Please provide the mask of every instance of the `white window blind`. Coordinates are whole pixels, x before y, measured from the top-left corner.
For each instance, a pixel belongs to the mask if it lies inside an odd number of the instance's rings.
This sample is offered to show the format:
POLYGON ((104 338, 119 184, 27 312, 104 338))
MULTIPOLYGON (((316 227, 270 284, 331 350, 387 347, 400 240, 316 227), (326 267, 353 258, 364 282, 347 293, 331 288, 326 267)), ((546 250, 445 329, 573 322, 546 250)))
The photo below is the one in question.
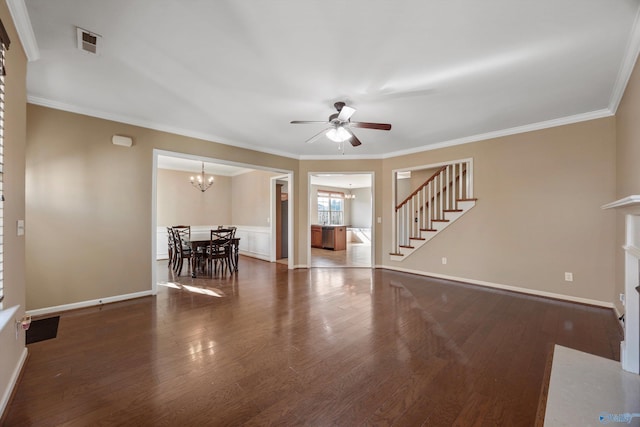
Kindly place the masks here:
POLYGON ((4 207, 4 190, 3 186, 4 170, 4 130, 5 108, 5 78, 6 74, 5 53, 9 48, 10 41, 7 33, 1 21, 0 22, 0 310, 3 310, 4 290, 4 243, 3 239, 4 231, 3 219, 4 207))
POLYGON ((318 224, 325 224, 342 225, 343 223, 344 199, 344 193, 324 191, 320 190, 318 192, 318 224))

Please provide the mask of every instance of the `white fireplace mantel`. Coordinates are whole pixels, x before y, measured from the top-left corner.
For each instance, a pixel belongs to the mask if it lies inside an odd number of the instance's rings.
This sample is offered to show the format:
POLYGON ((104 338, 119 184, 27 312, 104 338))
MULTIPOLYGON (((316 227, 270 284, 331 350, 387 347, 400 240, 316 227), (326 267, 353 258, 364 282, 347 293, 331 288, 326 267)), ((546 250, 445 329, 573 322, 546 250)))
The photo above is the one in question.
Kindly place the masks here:
POLYGON ((625 215, 625 243, 623 247, 625 254, 625 323, 625 339, 621 344, 621 363, 624 370, 638 374, 640 370, 640 296, 635 289, 639 285, 640 269, 640 195, 631 195, 602 206, 602 209, 615 209, 625 215))

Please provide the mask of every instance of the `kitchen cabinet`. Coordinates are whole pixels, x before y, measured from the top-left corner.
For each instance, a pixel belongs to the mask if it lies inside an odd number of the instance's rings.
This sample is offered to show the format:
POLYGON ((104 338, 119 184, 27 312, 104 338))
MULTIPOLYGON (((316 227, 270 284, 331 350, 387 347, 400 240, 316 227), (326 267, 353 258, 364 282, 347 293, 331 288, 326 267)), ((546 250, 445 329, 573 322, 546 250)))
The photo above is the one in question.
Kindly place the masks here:
POLYGON ((317 248, 329 249, 337 251, 346 249, 346 226, 326 225, 321 226, 319 225, 311 225, 311 246, 317 248))
POLYGON ((322 226, 316 225, 312 225, 311 228, 311 246, 315 248, 322 248, 322 226))

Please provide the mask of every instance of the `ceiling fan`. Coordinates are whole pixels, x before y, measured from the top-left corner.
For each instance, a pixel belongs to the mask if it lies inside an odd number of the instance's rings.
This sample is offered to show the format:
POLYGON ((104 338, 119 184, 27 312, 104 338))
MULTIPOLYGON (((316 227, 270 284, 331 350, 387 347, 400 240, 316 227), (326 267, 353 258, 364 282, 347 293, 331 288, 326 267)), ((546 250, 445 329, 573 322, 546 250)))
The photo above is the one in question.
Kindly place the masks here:
POLYGON ((306 143, 312 143, 324 135, 335 142, 342 143, 345 141, 350 140, 351 145, 355 147, 361 145, 361 142, 350 128, 361 128, 383 130, 387 131, 391 129, 391 124, 362 122, 352 122, 350 119, 356 110, 348 106, 343 102, 336 102, 334 106, 338 112, 330 115, 328 121, 292 121, 289 123, 294 124, 325 123, 329 126, 307 140, 306 143))

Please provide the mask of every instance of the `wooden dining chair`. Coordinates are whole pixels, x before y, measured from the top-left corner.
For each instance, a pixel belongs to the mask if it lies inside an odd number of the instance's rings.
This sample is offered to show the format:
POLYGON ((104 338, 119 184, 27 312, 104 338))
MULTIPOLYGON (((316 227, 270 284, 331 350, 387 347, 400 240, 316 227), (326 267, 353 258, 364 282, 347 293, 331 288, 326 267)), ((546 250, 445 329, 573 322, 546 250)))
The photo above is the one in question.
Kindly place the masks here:
POLYGON ((179 277, 181 273, 185 258, 187 260, 189 271, 191 270, 191 262, 192 252, 190 244, 190 238, 191 234, 189 225, 180 225, 178 226, 173 226, 172 228, 174 240, 174 270, 179 277))
POLYGON ((174 257, 175 253, 174 248, 175 243, 174 242, 174 238, 173 231, 171 227, 167 227, 168 255, 168 267, 171 267, 174 263, 174 257))
POLYGON ((232 231, 225 229, 218 229, 216 230, 211 230, 210 237, 210 244, 206 249, 206 253, 208 268, 212 276, 217 273, 219 266, 220 268, 220 272, 224 273, 227 269, 232 275, 234 270, 232 266, 232 237, 231 239, 232 231))

